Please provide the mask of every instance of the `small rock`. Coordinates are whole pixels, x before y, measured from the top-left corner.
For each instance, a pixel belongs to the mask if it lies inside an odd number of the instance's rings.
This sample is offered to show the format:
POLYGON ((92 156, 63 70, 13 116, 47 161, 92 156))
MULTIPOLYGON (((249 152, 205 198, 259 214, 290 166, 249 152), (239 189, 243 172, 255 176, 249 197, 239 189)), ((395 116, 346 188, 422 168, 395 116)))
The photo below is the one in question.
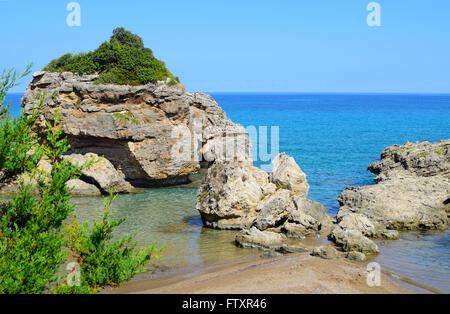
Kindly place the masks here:
POLYGON ((312 256, 316 256, 320 257, 324 259, 335 259, 339 257, 338 251, 334 248, 328 245, 329 246, 323 246, 315 248, 313 250, 311 254, 312 256))
POLYGON ((347 254, 347 259, 357 261, 365 261, 366 259, 366 255, 363 253, 355 251, 352 251, 347 254))
POLYGON ((250 229, 245 229, 237 233, 235 241, 238 246, 243 247, 247 247, 269 249, 279 249, 282 245, 283 238, 281 234, 267 231, 261 231, 254 227, 250 229))

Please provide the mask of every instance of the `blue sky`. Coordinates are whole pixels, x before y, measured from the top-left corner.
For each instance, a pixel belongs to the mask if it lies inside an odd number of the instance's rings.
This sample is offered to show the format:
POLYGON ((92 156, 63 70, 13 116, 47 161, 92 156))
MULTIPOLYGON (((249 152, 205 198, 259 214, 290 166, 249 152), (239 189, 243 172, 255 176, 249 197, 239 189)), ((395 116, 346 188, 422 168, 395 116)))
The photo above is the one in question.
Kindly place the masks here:
MULTIPOLYGON (((370 0, 282 0, 278 1, 250 0, 167 1, 139 0, 120 1, 112 0, 77 0, 81 7, 81 27, 69 27, 66 23, 68 0, 0 0, 1 35, 0 68, 14 67, 21 70, 29 60, 35 63, 34 70, 39 70, 51 60, 67 52, 79 52, 93 50, 103 41, 108 39, 113 28, 122 26, 140 35, 158 58, 164 60, 171 71, 180 78, 189 91, 222 92, 348 92, 450 93, 450 0, 378 0, 381 7, 381 27, 369 27, 366 22, 367 14, 366 7, 370 0)), ((30 78, 13 91, 23 91, 30 78)))

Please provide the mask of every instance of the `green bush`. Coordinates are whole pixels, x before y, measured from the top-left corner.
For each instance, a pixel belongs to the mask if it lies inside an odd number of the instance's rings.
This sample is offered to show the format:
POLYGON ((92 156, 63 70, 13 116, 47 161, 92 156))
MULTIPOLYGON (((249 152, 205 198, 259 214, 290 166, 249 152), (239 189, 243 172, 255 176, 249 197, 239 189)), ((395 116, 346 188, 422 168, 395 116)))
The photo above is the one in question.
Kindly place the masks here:
POLYGON ((81 74, 86 74, 99 73, 98 83, 124 85, 128 84, 133 85, 140 85, 161 80, 166 81, 169 77, 170 81, 179 82, 170 72, 162 61, 155 58, 151 49, 145 48, 143 41, 139 36, 128 31, 123 28, 115 28, 109 42, 102 43, 95 51, 87 53, 81 53, 76 55, 66 54, 59 58, 52 61, 42 70, 52 72, 62 72, 66 71, 81 74))
POLYGON ((70 189, 65 185, 68 181, 79 177, 82 170, 91 166, 97 160, 91 160, 85 164, 75 166, 61 156, 69 149, 66 138, 62 136, 62 129, 59 123, 59 114, 55 112, 53 122, 46 121, 47 134, 45 139, 40 139, 32 135, 32 130, 39 116, 41 106, 46 99, 44 95, 40 97, 32 116, 21 115, 17 120, 10 117, 8 105, 4 103, 7 90, 14 86, 16 81, 31 71, 29 66, 24 74, 20 75, 11 71, 5 72, 0 76, 0 111, 1 115, 0 134, 0 185, 7 183, 16 176, 27 171, 35 183, 27 183, 21 182, 19 194, 12 197, 9 202, 0 204, 0 293, 12 294, 33 293, 95 293, 102 287, 109 285, 116 285, 129 279, 143 270, 154 252, 160 252, 154 245, 140 250, 135 250, 136 243, 132 242, 134 236, 128 236, 116 241, 112 241, 112 234, 115 228, 123 222, 110 218, 110 207, 115 195, 111 194, 109 201, 105 201, 105 216, 90 229, 88 223, 79 228, 77 222, 67 226, 65 222, 75 209, 70 203, 70 189), (81 269, 81 281, 79 286, 72 286, 58 275, 69 256, 76 257, 81 269), (39 170, 35 167, 44 154, 51 161, 52 167, 50 174, 39 170))

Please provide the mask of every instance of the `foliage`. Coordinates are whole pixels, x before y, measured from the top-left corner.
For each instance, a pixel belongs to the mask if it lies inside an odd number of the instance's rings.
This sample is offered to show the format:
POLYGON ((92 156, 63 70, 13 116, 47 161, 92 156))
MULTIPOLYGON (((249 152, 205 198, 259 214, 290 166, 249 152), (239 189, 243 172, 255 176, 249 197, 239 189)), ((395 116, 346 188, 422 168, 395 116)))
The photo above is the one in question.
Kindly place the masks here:
POLYGON ((40 106, 45 99, 41 94, 38 105, 30 118, 23 114, 17 120, 10 117, 8 105, 4 105, 6 93, 20 78, 29 73, 30 66, 22 75, 11 71, 3 72, 0 84, 0 105, 2 118, 0 128, 1 139, 0 144, 0 184, 18 174, 28 172, 31 179, 28 183, 21 181, 19 194, 12 197, 10 201, 0 205, 0 293, 16 294, 21 293, 44 293, 52 290, 56 293, 96 293, 102 286, 118 284, 129 279, 141 271, 151 258, 153 251, 160 252, 153 246, 136 251, 132 236, 128 236, 116 241, 112 240, 112 231, 124 221, 111 219, 110 208, 114 195, 105 204, 106 213, 100 221, 96 222, 90 231, 88 223, 79 228, 77 222, 67 227, 64 223, 75 208, 70 202, 70 190, 66 184, 69 180, 79 178, 83 169, 90 167, 97 160, 91 160, 83 165, 73 165, 61 156, 70 148, 59 123, 60 114, 55 112, 53 122, 46 121, 47 131, 46 139, 39 139, 32 135, 32 129, 40 114, 40 106), (83 280, 80 286, 71 287, 67 282, 62 284, 58 274, 69 256, 76 257, 81 266, 83 280), (51 162, 52 167, 49 173, 40 170, 36 167, 42 155, 51 162))
POLYGON ((39 161, 43 154, 41 146, 35 144, 37 139, 33 134, 32 127, 39 116, 39 106, 42 104, 43 98, 39 98, 39 105, 35 107, 32 114, 28 116, 23 115, 19 118, 12 118, 9 114, 9 104, 5 104, 5 99, 7 91, 11 88, 17 85, 17 81, 30 73, 31 65, 29 65, 22 75, 11 70, 3 72, 0 77, 0 120, 1 124, 0 133, 0 180, 6 181, 18 174, 26 171, 30 171, 39 161), (35 150, 34 154, 27 154, 33 146, 35 150))
MULTIPOLYGON (((116 285, 127 281, 137 274, 145 270, 144 267, 151 259, 158 256, 152 256, 153 253, 158 253, 163 248, 156 248, 154 243, 152 246, 135 251, 136 243, 131 242, 136 235, 129 235, 117 241, 112 241, 112 233, 115 228, 121 225, 124 221, 123 219, 117 220, 111 217, 110 210, 111 204, 116 196, 111 191, 109 199, 104 200, 105 213, 102 218, 94 224, 91 230, 89 221, 82 225, 76 220, 67 228, 69 239, 69 246, 73 255, 81 267, 81 272, 83 275, 81 279, 81 287, 89 287, 95 289, 105 286, 116 285)), ((70 288, 64 287, 63 289, 66 291, 70 288)))
POLYGON ((52 72, 63 72, 65 71, 82 74, 86 74, 99 73, 98 83, 124 85, 128 84, 135 85, 143 85, 160 80, 178 83, 179 78, 174 78, 163 62, 155 58, 151 49, 145 48, 142 38, 122 28, 115 28, 109 42, 102 43, 95 51, 87 53, 81 53, 76 55, 66 54, 59 58, 52 61, 42 70, 52 72))

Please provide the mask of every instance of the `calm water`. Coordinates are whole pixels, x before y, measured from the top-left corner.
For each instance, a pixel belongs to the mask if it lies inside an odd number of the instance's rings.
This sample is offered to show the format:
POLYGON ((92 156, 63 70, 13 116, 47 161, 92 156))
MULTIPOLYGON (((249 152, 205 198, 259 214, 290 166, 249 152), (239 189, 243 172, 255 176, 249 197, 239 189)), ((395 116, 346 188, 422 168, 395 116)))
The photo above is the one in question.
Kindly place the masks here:
MULTIPOLYGON (((280 150, 294 157, 308 176, 310 186, 310 198, 326 205, 332 215, 338 210, 337 196, 348 185, 372 184, 373 176, 366 169, 369 164, 376 161, 384 148, 393 144, 402 144, 407 141, 436 141, 450 138, 450 95, 367 95, 260 94, 212 94, 232 120, 246 126, 280 126, 280 150)), ((213 262, 255 253, 255 250, 243 250, 233 247, 234 232, 208 230, 203 228, 198 214, 194 208, 196 190, 191 188, 172 188, 166 189, 149 190, 141 194, 119 196, 114 205, 117 215, 128 219, 118 231, 118 235, 134 231, 140 243, 147 244, 155 240, 167 246, 164 252, 165 257, 156 265, 161 269, 213 262)), ((381 253, 377 259, 385 269, 450 294, 450 236, 447 232, 426 234, 419 240, 416 233, 404 233, 399 241, 380 243, 381 253)), ((102 214, 102 198, 73 200, 78 204, 77 215, 81 220, 97 218, 102 214)), ((13 113, 18 115, 21 95, 13 94, 8 96, 13 104, 13 113)))

